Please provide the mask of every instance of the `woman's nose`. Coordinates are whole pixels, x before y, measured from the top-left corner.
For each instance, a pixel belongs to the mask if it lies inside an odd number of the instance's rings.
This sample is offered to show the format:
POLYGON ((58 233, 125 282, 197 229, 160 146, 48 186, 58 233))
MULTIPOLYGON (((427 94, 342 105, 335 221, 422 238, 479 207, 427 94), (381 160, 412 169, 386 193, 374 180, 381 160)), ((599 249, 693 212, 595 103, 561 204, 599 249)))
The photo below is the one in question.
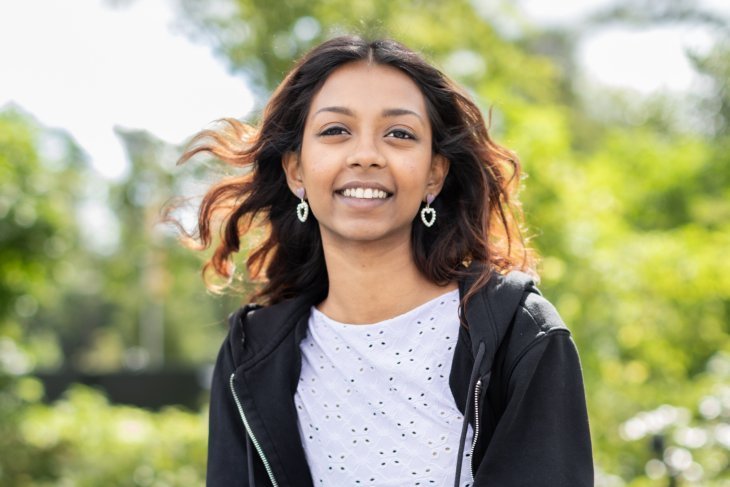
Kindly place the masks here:
POLYGON ((359 166, 363 168, 374 167, 382 167, 387 163, 385 158, 378 148, 376 142, 369 139, 361 139, 347 159, 348 166, 359 166))

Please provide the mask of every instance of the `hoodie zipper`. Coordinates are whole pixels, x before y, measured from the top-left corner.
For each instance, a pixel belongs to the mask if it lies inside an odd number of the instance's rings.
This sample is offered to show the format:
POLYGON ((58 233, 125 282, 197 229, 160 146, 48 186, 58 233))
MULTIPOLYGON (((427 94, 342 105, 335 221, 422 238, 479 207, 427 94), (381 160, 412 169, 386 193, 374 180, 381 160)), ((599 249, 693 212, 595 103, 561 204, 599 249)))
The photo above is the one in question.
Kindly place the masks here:
POLYGON ((262 461, 273 487, 278 487, 278 484, 274 476, 270 465, 258 441, 252 431, 246 417, 239 399, 235 391, 234 382, 235 373, 232 373, 230 377, 230 387, 233 397, 242 420, 246 431, 262 461))
POLYGON ((474 425, 474 435, 471 447, 470 454, 469 463, 472 481, 474 479, 473 462, 475 450, 477 444, 479 433, 480 420, 479 409, 479 399, 482 383, 481 377, 477 382, 475 386, 474 393, 474 416, 475 420, 474 425))

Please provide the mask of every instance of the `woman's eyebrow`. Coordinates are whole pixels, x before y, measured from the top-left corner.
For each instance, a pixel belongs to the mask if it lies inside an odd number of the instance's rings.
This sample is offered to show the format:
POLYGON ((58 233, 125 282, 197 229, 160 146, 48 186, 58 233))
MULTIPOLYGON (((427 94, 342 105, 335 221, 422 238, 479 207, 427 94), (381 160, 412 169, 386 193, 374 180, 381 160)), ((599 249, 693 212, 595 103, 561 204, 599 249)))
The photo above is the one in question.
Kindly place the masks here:
POLYGON ((409 109, 401 108, 392 108, 383 110, 382 115, 384 117, 393 117, 405 115, 412 115, 422 120, 422 117, 416 112, 409 109))
POLYGON ((340 106, 328 106, 330 107, 325 107, 318 109, 315 113, 315 115, 321 112, 331 112, 343 114, 349 116, 354 116, 354 112, 348 108, 340 106))
MULTIPOLYGON (((384 117, 394 117, 406 115, 412 115, 422 120, 422 117, 416 112, 412 110, 404 108, 392 108, 388 109, 384 109, 381 114, 384 117)), ((318 109, 314 114, 318 114, 322 112, 330 112, 342 114, 351 117, 355 115, 351 109, 341 106, 329 106, 318 109)))

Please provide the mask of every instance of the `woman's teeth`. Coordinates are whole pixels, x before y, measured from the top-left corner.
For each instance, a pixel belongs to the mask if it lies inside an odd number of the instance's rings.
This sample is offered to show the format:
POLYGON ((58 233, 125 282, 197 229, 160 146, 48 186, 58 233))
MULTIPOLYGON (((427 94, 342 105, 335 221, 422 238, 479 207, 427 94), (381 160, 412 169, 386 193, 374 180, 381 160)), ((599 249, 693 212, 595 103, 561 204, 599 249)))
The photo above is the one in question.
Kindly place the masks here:
POLYGON ((388 194, 384 191, 378 189, 368 188, 348 188, 342 191, 343 196, 352 198, 367 199, 383 199, 387 198, 388 194))

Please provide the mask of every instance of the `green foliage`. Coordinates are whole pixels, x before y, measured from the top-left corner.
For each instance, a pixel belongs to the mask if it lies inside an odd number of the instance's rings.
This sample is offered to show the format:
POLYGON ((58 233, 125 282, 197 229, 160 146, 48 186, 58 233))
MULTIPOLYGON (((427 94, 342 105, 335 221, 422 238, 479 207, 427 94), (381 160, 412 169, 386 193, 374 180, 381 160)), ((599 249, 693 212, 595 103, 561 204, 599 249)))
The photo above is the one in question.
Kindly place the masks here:
POLYGON ((40 300, 52 300, 58 296, 55 284, 62 267, 58 259, 69 257, 70 251, 77 243, 77 226, 74 216, 76 201, 74 197, 83 182, 77 148, 63 134, 40 130, 28 117, 15 110, 11 109, 0 113, 0 331, 10 326, 7 321, 11 315, 32 316, 37 311, 40 300), (38 151, 43 149, 47 151, 45 158, 38 151))
POLYGON ((338 33, 357 33, 370 38, 392 36, 405 43, 423 50, 430 58, 468 85, 477 84, 476 89, 482 98, 488 100, 499 99, 499 106, 503 108, 503 98, 517 98, 525 101, 544 100, 556 90, 554 64, 545 59, 527 53, 498 33, 486 17, 497 13, 509 15, 505 3, 494 12, 478 11, 469 0, 453 0, 446 2, 428 0, 400 3, 379 0, 371 2, 352 2, 345 0, 298 0, 275 3, 259 0, 179 0, 188 27, 193 34, 205 36, 229 61, 234 69, 242 71, 263 95, 278 83, 291 66, 292 62, 311 47, 338 33))
POLYGON ((628 442, 628 447, 646 463, 645 472, 650 481, 640 475, 630 486, 656 485, 661 479, 672 478, 684 485, 726 485, 730 478, 730 427, 728 423, 730 416, 730 388, 727 383, 730 378, 730 354, 718 353, 709 361, 708 372, 697 377, 708 392, 690 408, 663 404, 651 410, 640 412, 623 423, 620 428, 621 437, 628 442))
POLYGON ((160 210, 166 200, 183 191, 175 187, 184 181, 171 173, 178 151, 142 132, 119 133, 128 148, 132 167, 126 180, 110 183, 102 180, 86 166, 81 151, 66 134, 42 127, 16 109, 0 113, 0 289, 0 334, 33 351, 23 371, 34 365, 43 369, 68 368, 99 372, 128 367, 201 364, 215 354, 224 330, 225 317, 241 298, 218 299, 206 295, 196 272, 202 262, 198 256, 181 246, 172 232, 160 224, 160 210), (185 269, 185 277, 172 276, 175 269, 185 269))
MULTIPOLYGON (((53 406, 42 405, 43 389, 39 381, 25 374, 35 369, 72 368, 97 372, 143 366, 152 361, 140 346, 138 331, 151 322, 137 319, 154 306, 152 316, 163 324, 173 316, 176 326, 169 326, 160 348, 168 364, 200 363, 214 356, 224 331, 225 316, 235 305, 206 297, 194 268, 200 265, 192 253, 181 248, 175 239, 154 226, 162 200, 171 190, 150 176, 117 183, 123 189, 110 188, 89 170, 79 149, 66 134, 44 128, 16 109, 0 113, 0 354, 0 484, 9 486, 82 485, 201 485, 205 459, 205 413, 188 413, 172 409, 157 413, 126 407, 110 406, 100 393, 78 388, 53 406), (99 246, 92 222, 84 218, 83 208, 87 205, 115 205, 111 219, 131 215, 114 246, 99 246), (160 194, 154 202, 126 196, 144 192, 160 194), (172 279, 170 268, 183 268, 186 278, 172 279), (109 199, 108 193, 125 197, 109 199)), ((139 163, 139 173, 166 174, 148 152, 139 163)))
POLYGON ((11 486, 94 486, 105 485, 128 486, 198 486, 204 483, 207 419, 207 412, 194 413, 172 408, 155 413, 132 407, 110 405, 101 393, 82 386, 75 386, 67 392, 65 398, 49 406, 37 402, 42 394, 42 385, 35 379, 27 377, 16 381, 12 391, 6 390, 0 397, 3 409, 8 400, 14 400, 13 427, 9 429, 4 414, 0 426, 5 430, 0 439, 0 484, 11 486))

